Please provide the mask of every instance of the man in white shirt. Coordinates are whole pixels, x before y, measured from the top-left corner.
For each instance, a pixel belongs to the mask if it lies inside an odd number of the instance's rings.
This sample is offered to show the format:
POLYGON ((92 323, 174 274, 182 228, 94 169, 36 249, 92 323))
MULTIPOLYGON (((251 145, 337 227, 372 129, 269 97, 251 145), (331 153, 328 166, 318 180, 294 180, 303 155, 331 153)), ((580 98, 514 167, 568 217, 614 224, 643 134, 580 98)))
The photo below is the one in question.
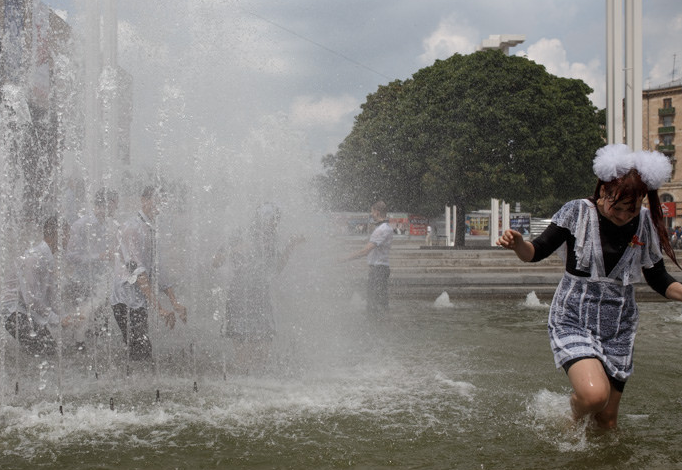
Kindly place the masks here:
POLYGON ((350 260, 367 256, 369 268, 368 282, 367 309, 368 314, 371 318, 378 319, 383 317, 388 309, 389 302, 388 291, 388 280, 390 275, 389 258, 390 250, 393 238, 393 230, 388 223, 387 216, 387 205, 382 201, 377 201, 371 208, 371 215, 377 226, 372 233, 368 242, 364 248, 346 257, 343 261, 350 260))
POLYGON ((141 202, 141 210, 122 225, 120 233, 120 242, 116 258, 113 289, 110 300, 116 321, 122 333, 124 341, 129 346, 129 356, 131 360, 150 360, 152 348, 148 332, 148 310, 156 310, 170 328, 174 328, 176 312, 183 322, 187 321, 187 309, 176 300, 172 287, 167 281, 164 272, 159 267, 154 221, 159 211, 159 196, 155 187, 147 186, 142 193, 141 202), (164 292, 172 302, 173 310, 165 310, 156 296, 154 286, 158 282, 158 291, 164 292))
POLYGON ((15 274, 7 279, 3 290, 1 304, 5 328, 13 337, 17 338, 21 346, 28 354, 46 356, 56 354, 56 343, 48 328, 68 323, 59 310, 57 284, 57 272, 54 255, 59 249, 59 242, 62 241, 62 249, 68 244, 69 228, 67 223, 56 216, 52 216, 45 221, 43 227, 43 241, 27 250, 17 261, 15 274), (59 230, 61 225, 62 231, 60 241, 59 230))
POLYGON ((78 331, 76 341, 80 343, 84 341, 85 328, 91 327, 90 320, 95 320, 95 335, 107 325, 107 317, 110 312, 107 301, 115 251, 117 243, 116 222, 113 218, 118 204, 118 195, 116 191, 102 187, 96 194, 92 212, 80 218, 72 225, 66 255, 71 273, 71 281, 67 290, 67 296, 80 313, 82 326, 78 331))

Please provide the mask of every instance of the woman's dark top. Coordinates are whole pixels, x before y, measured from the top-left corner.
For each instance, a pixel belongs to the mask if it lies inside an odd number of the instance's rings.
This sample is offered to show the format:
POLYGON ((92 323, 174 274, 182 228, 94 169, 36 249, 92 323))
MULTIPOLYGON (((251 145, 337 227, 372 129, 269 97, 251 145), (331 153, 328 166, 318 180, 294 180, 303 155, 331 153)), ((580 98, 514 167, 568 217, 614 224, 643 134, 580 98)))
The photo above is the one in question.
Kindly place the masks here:
MULTIPOLYGON (((636 232, 639 225, 639 215, 623 226, 618 226, 610 221, 598 212, 600 235, 606 275, 608 275, 621 258, 636 232)), ((535 253, 531 262, 537 262, 549 256, 566 241, 567 246, 566 259, 566 271, 576 276, 589 277, 590 273, 576 269, 575 246, 575 237, 571 234, 569 229, 560 227, 552 222, 540 236, 531 241, 535 249, 535 253)), ((666 270, 663 259, 661 259, 648 269, 643 269, 643 273, 647 283, 652 289, 664 296, 669 285, 676 281, 666 270)))

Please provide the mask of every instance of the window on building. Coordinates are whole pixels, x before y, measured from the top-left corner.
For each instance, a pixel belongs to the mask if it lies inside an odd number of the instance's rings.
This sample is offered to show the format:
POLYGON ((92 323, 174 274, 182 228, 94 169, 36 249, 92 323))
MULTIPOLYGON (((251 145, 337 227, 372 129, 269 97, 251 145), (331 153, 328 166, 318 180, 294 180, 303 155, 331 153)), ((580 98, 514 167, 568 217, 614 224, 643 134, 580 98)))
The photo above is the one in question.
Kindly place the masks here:
POLYGON ((668 135, 661 136, 663 137, 663 145, 669 146, 667 145, 673 145, 673 136, 672 134, 668 134, 668 135))
POLYGON ((672 98, 664 98, 663 103, 663 108, 668 109, 668 108, 672 108, 672 98))
POLYGON ((663 119, 663 126, 667 127, 672 126, 673 126, 673 116, 664 116, 663 119))

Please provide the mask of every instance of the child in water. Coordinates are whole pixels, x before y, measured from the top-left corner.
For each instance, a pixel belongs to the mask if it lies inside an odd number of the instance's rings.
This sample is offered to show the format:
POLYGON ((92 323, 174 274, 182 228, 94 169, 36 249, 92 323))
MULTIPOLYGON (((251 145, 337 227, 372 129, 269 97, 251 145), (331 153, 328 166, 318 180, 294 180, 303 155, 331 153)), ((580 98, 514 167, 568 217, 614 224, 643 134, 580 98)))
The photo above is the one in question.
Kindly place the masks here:
POLYGON ((598 150, 593 166, 598 182, 592 198, 569 201, 553 216, 551 224, 540 236, 529 242, 518 231, 506 230, 496 243, 502 247, 513 250, 520 259, 527 262, 535 262, 544 259, 565 243, 565 271, 552 301, 548 323, 549 336, 556 366, 565 368, 573 390, 570 400, 574 418, 593 417, 599 428, 610 429, 616 427, 619 407, 625 384, 632 372, 634 343, 639 317, 634 295, 634 284, 640 280, 642 272, 648 285, 668 299, 682 300, 682 286, 666 271, 662 251, 679 267, 667 235, 657 190, 670 177, 672 168, 668 158, 657 152, 631 152, 625 144, 607 146, 598 150), (646 196, 650 209, 641 206, 646 196))

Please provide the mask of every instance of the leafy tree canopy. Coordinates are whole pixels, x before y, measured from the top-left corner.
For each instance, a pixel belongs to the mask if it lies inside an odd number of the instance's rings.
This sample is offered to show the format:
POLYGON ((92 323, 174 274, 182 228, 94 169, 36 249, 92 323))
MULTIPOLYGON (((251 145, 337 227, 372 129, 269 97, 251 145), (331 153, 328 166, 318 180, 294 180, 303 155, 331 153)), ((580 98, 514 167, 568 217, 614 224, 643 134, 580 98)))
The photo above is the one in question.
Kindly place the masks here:
POLYGON ((597 110, 587 97, 593 91, 581 80, 562 78, 549 74, 544 67, 522 57, 508 56, 499 51, 483 51, 468 55, 455 55, 418 71, 410 80, 390 82, 368 96, 350 134, 344 140, 336 153, 324 157, 325 173, 320 179, 320 188, 333 208, 339 210, 365 210, 377 199, 384 199, 391 208, 430 215, 441 214, 444 204, 456 204, 462 213, 475 204, 487 205, 491 197, 522 202, 524 209, 539 215, 548 215, 569 199, 589 195, 596 181, 590 168, 596 149, 603 145, 603 132, 597 110))

